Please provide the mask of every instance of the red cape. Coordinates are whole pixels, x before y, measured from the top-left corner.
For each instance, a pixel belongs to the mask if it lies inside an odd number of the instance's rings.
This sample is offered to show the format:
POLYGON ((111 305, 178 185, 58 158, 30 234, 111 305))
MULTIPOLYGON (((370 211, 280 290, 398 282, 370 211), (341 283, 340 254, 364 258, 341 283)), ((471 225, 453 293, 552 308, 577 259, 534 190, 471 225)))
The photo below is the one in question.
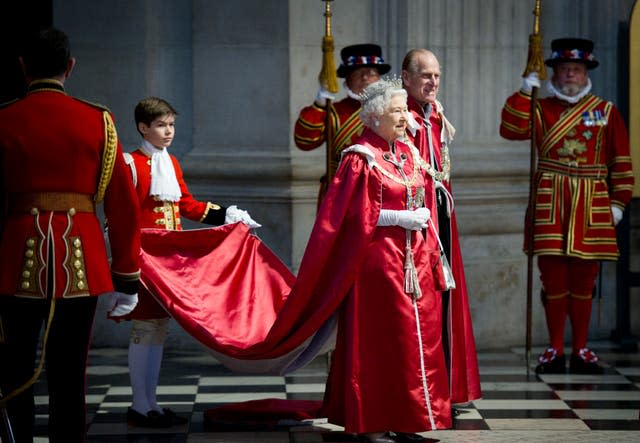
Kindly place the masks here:
POLYGON ((179 324, 191 335, 213 351, 214 355, 229 368, 239 372, 286 373, 303 366, 328 345, 336 323, 334 314, 348 291, 367 252, 367 248, 376 226, 379 208, 362 206, 377 199, 362 182, 367 176, 348 180, 339 193, 331 194, 332 214, 319 220, 314 227, 296 279, 280 259, 242 224, 225 225, 220 227, 180 231, 142 229, 141 281, 179 324), (359 223, 345 223, 344 219, 357 216, 359 223))

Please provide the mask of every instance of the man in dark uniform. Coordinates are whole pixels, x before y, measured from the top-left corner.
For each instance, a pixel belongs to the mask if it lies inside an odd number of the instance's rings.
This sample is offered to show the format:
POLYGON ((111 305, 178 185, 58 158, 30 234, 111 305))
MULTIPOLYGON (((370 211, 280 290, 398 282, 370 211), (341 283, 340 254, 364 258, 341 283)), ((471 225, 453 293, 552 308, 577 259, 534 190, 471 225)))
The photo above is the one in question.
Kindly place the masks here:
POLYGON ((4 395, 0 407, 7 409, 16 442, 32 441, 35 414, 32 385, 37 379, 42 368, 35 365, 41 330, 45 326, 40 362, 44 361, 49 391, 49 437, 51 442, 83 442, 86 434, 85 388, 86 364, 98 294, 110 294, 110 315, 117 316, 128 313, 136 304, 139 273, 139 210, 129 171, 125 163, 110 112, 103 107, 72 98, 65 93, 64 83, 71 73, 76 60, 70 56, 68 37, 57 29, 46 29, 28 39, 20 58, 28 88, 26 97, 0 107, 0 255, 3 261, 0 274, 0 387, 4 395), (104 211, 108 220, 112 259, 109 265, 101 224, 94 208, 104 201, 104 211))

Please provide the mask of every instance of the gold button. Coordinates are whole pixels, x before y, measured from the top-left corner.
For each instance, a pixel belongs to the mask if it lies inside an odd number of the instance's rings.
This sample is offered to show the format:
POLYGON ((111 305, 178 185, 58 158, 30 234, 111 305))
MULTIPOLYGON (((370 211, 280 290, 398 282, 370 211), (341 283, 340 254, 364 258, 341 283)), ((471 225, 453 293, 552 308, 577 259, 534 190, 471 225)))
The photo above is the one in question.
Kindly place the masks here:
POLYGON ((74 216, 76 212, 75 207, 74 209, 73 207, 68 210, 68 213, 70 216, 74 216))
POLYGON ((25 252, 25 256, 29 258, 33 257, 34 253, 34 250, 32 249, 27 249, 25 252))
POLYGON ((73 253, 76 258, 80 258, 82 255, 82 251, 79 249, 75 249, 73 253))
POLYGON ((39 212, 37 208, 36 207, 32 207, 30 211, 31 215, 37 215, 39 212))
POLYGON ((25 261, 25 266, 28 268, 33 268, 34 266, 34 261, 30 259, 29 259, 25 261))
POLYGON ((27 238, 26 244, 28 247, 33 248, 35 245, 35 240, 33 238, 29 238, 28 240, 27 238))
POLYGON ((76 260, 73 262, 73 266, 77 269, 81 269, 82 267, 82 262, 80 260, 76 260))
POLYGON ((82 279, 84 277, 84 273, 82 269, 78 269, 80 270, 77 270, 76 275, 79 279, 82 279))
POLYGON ((31 276, 31 272, 27 270, 24 270, 22 273, 23 278, 27 278, 27 279, 31 276))
POLYGON ((27 281, 23 281, 21 284, 21 288, 26 290, 30 288, 30 283, 27 281))
POLYGON ((79 238, 75 238, 73 241, 73 246, 77 248, 81 246, 81 240, 79 238))
POLYGON ((77 284, 76 283, 78 289, 84 289, 85 287, 85 285, 83 281, 78 281, 77 284))

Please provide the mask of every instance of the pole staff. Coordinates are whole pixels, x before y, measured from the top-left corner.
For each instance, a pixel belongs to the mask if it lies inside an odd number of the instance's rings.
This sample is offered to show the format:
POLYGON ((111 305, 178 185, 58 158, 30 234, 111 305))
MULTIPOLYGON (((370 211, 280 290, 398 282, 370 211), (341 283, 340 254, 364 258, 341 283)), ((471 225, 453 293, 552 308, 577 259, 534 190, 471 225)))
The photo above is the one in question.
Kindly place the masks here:
MULTIPOLYGON (((530 370, 532 331, 532 294, 535 218, 536 195, 535 182, 535 175, 537 155, 536 113, 538 88, 534 86, 531 93, 530 127, 531 131, 530 148, 529 202, 526 223, 528 227, 527 258, 527 283, 526 306, 526 333, 525 346, 526 372, 528 378, 530 370)), ((533 12, 534 17, 533 26, 533 33, 529 35, 528 62, 522 77, 527 77, 531 72, 536 72, 540 80, 546 79, 546 71, 542 49, 542 36, 540 32, 539 20, 541 11, 541 0, 536 0, 533 12)))
MULTIPOLYGON (((11 423, 7 409, 5 405, 0 405, 0 414, 2 418, 3 428, 0 428, 0 441, 5 441, 6 438, 7 443, 15 443, 15 439, 14 437, 11 423)), ((2 390, 0 388, 0 400, 4 399, 3 398, 2 390)))
MULTIPOLYGON (((320 84, 324 89, 333 94, 338 93, 338 86, 334 55, 334 46, 333 37, 331 33, 331 16, 332 18, 331 3, 334 0, 322 0, 325 4, 325 10, 324 14, 325 20, 325 33, 322 43, 323 61, 321 70, 318 79, 320 84)), ((326 106, 325 128, 326 150, 326 177, 327 181, 326 185, 328 186, 332 178, 333 172, 332 164, 334 151, 333 142, 334 129, 331 120, 331 114, 332 104, 330 99, 326 99, 326 106)))

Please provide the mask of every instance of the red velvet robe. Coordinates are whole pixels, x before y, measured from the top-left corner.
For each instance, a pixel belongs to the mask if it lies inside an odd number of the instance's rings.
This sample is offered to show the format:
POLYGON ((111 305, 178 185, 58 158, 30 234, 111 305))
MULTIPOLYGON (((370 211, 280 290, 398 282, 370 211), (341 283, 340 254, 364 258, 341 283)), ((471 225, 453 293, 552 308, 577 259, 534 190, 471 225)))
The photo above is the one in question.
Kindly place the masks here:
MULTIPOLYGON (((339 313, 340 325, 323 410, 331 422, 345 426, 347 432, 372 432, 386 430, 416 432, 452 426, 446 371, 441 343, 441 307, 439 293, 435 290, 433 274, 439 255, 435 236, 413 231, 411 246, 423 296, 415 301, 404 290, 405 230, 399 227, 377 227, 380 209, 405 209, 406 187, 390 178, 399 176, 390 163, 381 158, 387 143, 366 129, 359 143, 372 154, 368 158, 357 151, 346 154, 319 212, 295 282, 282 263, 241 225, 194 231, 143 230, 142 279, 180 324, 214 352, 227 365, 237 370, 287 372, 298 367, 318 352, 326 335, 323 330, 331 327, 334 314, 339 313), (289 355, 294 363, 282 363, 289 355)), ((403 168, 409 177, 416 176, 411 188, 412 196, 424 185, 424 171, 414 168, 413 154, 407 146, 399 143, 398 151, 408 156, 403 168)))

